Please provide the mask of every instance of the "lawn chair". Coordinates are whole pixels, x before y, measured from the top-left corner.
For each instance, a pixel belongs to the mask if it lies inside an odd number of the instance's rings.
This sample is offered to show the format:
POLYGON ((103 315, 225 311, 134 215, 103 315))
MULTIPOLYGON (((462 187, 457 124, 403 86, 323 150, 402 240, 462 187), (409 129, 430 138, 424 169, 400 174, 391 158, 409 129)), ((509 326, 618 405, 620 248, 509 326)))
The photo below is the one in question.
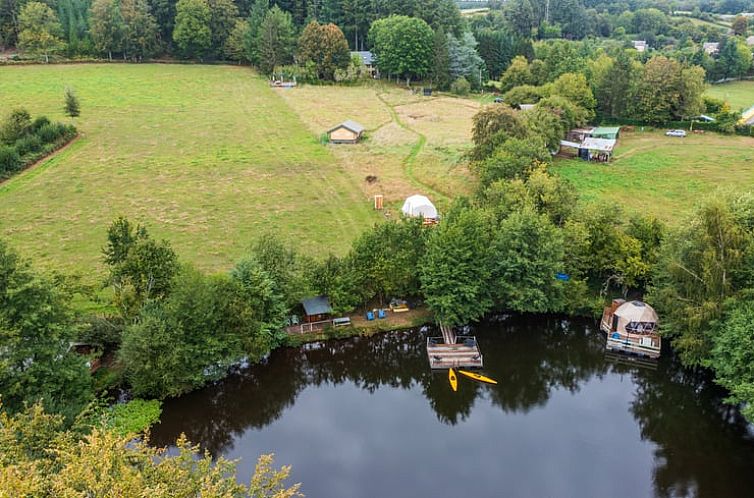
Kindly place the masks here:
POLYGON ((379 309, 378 312, 378 319, 385 319, 386 317, 386 313, 384 309, 379 309))
POLYGON ((375 319, 374 312, 372 311, 367 311, 366 313, 366 317, 367 321, 372 321, 375 319))

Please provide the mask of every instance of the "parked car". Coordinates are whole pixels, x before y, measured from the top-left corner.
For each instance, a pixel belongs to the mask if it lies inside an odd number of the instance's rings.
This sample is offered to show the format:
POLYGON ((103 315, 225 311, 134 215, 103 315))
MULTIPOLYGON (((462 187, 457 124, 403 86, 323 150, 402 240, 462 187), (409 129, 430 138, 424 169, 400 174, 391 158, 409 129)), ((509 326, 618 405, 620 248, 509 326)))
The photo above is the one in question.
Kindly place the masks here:
POLYGON ((674 129, 676 130, 670 130, 665 133, 666 136, 679 137, 686 137, 687 134, 686 131, 678 129, 674 129))

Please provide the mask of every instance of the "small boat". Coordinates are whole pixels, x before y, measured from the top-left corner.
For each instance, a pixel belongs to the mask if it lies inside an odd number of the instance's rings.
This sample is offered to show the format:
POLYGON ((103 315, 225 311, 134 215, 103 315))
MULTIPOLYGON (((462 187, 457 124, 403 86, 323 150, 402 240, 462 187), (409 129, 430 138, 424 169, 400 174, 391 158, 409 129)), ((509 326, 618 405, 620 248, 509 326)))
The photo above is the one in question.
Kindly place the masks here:
POLYGON ((458 384, 457 377, 453 368, 448 369, 448 379, 451 387, 454 392, 458 391, 457 390, 458 384))
POLYGON ((495 380, 486 376, 472 372, 467 371, 463 370, 459 370, 459 373, 467 377, 477 381, 486 383, 491 384, 496 384, 499 383, 495 380))

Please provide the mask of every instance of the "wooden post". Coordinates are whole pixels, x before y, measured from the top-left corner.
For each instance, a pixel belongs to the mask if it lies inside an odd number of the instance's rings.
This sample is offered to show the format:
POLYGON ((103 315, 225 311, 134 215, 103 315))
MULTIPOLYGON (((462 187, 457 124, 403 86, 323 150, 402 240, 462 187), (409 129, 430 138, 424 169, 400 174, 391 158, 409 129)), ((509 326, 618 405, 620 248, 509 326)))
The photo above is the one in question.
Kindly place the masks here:
POLYGON ((383 195, 379 194, 378 194, 374 196, 374 209, 377 210, 382 210, 383 208, 383 195))

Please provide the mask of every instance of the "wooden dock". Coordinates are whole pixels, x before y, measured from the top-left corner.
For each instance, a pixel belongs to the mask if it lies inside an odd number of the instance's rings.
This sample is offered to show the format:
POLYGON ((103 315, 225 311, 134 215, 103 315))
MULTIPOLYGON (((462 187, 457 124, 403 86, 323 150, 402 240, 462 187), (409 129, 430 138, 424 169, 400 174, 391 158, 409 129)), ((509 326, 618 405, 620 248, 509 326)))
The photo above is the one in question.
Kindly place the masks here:
POLYGON ((455 343, 445 343, 443 337, 429 337, 427 340, 427 351, 430 367, 433 369, 464 368, 483 368, 483 358, 476 340, 475 336, 460 336, 454 337, 455 343))

